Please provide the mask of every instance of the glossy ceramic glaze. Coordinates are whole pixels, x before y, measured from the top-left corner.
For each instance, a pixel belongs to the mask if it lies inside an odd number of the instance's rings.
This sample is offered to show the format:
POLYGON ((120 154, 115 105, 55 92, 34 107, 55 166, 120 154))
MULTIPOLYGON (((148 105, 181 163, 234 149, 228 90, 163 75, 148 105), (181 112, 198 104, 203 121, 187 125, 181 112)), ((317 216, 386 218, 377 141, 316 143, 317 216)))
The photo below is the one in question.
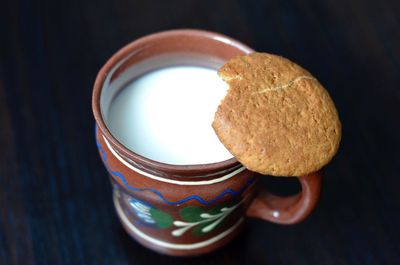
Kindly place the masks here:
POLYGON ((250 48, 239 42, 220 34, 196 30, 175 30, 155 34, 136 40, 123 48, 114 55, 99 72, 94 87, 92 106, 96 122, 96 140, 100 155, 111 177, 114 191, 114 204, 121 222, 128 233, 143 245, 161 253, 184 256, 207 253, 224 245, 237 235, 244 223, 246 216, 255 217, 282 224, 291 224, 303 220, 315 206, 318 199, 321 185, 321 172, 299 178, 303 191, 298 195, 285 198, 275 196, 266 192, 254 193, 258 175, 244 168, 235 158, 211 164, 193 165, 173 165, 157 162, 141 156, 127 149, 112 136, 104 121, 104 116, 116 91, 110 91, 149 71, 168 66, 181 65, 190 65, 217 68, 232 57, 252 52, 250 48))

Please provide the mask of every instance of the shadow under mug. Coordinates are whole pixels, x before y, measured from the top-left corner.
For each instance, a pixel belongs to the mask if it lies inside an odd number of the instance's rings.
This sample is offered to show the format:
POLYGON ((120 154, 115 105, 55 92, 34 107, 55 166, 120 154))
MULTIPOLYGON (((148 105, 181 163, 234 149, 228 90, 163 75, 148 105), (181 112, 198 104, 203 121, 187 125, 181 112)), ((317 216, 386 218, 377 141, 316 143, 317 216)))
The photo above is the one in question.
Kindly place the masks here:
POLYGON ((216 163, 196 165, 173 165, 157 162, 137 154, 120 143, 110 132, 106 125, 105 118, 113 98, 124 85, 146 72, 168 66, 179 65, 202 66, 217 69, 232 57, 253 52, 251 48, 237 41, 223 35, 211 32, 196 30, 173 30, 154 34, 141 38, 127 45, 112 56, 99 72, 94 85, 92 106, 96 122, 96 140, 100 155, 111 177, 116 211, 126 231, 141 244, 160 253, 183 256, 203 254, 214 250, 224 245, 234 238, 243 226, 246 217, 254 217, 281 224, 293 224, 306 218, 315 206, 320 194, 322 175, 321 171, 298 178, 302 191, 297 195, 286 197, 275 196, 265 191, 256 191, 255 186, 259 175, 244 168, 235 158, 216 163))

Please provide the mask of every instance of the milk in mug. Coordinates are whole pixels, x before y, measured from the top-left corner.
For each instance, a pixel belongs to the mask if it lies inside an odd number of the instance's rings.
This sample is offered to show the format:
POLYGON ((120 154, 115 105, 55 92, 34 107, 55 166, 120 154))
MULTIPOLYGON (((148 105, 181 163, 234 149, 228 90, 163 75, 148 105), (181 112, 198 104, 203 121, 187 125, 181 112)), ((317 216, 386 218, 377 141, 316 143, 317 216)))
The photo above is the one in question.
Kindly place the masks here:
POLYGON ((152 71, 137 78, 124 87, 115 97, 112 102, 106 119, 107 125, 116 139, 129 149, 140 155, 159 162, 177 165, 205 164, 223 161, 233 157, 220 142, 211 126, 216 109, 226 93, 228 85, 218 77, 216 70, 197 66, 172 66, 152 71))

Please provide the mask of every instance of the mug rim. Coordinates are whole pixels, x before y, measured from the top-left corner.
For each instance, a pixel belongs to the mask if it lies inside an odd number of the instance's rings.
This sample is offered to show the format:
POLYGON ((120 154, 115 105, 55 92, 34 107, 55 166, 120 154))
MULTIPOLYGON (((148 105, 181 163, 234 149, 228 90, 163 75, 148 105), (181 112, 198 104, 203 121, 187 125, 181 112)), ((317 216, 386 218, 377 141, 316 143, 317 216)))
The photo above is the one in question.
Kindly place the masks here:
POLYGON ((167 38, 180 36, 185 37, 199 37, 224 43, 240 50, 246 53, 254 52, 254 50, 242 43, 225 35, 218 33, 204 30, 194 29, 176 29, 153 33, 136 39, 124 46, 111 56, 99 71, 96 77, 93 89, 92 98, 92 110, 97 126, 102 134, 104 135, 111 145, 116 146, 123 155, 135 161, 148 167, 167 172, 177 174, 185 172, 197 172, 208 171, 212 172, 237 166, 239 162, 235 157, 225 160, 211 163, 180 165, 166 163, 150 159, 131 150, 121 143, 110 131, 105 122, 101 113, 100 98, 104 82, 109 74, 111 69, 119 62, 125 58, 136 48, 148 42, 167 38))

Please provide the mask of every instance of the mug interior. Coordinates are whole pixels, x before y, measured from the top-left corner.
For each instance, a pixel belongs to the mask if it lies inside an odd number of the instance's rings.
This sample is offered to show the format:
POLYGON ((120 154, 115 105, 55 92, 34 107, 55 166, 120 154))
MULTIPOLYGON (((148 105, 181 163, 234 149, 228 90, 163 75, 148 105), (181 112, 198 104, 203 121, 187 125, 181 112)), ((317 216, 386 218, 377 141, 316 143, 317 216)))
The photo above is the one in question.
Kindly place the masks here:
MULTIPOLYGON (((173 30, 150 35, 137 40, 129 44, 113 55, 101 70, 96 80, 93 95, 93 109, 98 126, 105 136, 110 139, 112 143, 126 155, 132 159, 138 158, 142 161, 149 162, 152 164, 167 165, 164 163, 152 160, 142 156, 127 148, 112 135, 107 125, 107 116, 109 112, 111 104, 116 95, 129 83, 140 76, 155 70, 171 66, 198 66, 216 70, 220 67, 227 61, 235 56, 252 52, 253 50, 243 44, 223 35, 206 31, 194 30, 173 30)), ((211 164, 227 164, 237 163, 235 157, 225 161, 217 161, 211 164)), ((169 165, 171 166, 187 168, 187 165, 169 165)))

